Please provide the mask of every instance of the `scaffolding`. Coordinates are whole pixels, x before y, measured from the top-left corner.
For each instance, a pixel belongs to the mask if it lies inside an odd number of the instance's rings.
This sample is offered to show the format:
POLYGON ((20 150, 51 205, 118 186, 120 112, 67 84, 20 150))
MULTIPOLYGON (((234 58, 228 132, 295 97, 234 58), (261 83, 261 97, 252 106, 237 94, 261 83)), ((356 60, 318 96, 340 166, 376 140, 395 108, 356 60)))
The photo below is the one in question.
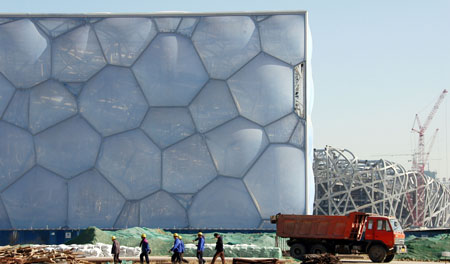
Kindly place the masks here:
POLYGON ((424 227, 450 227, 450 189, 437 180, 415 171, 408 171, 401 165, 383 159, 375 160, 359 160, 351 151, 344 149, 337 149, 326 145, 325 149, 314 150, 314 162, 313 166, 316 184, 316 194, 314 208, 314 214, 325 215, 344 215, 355 211, 371 213, 387 216, 395 216, 401 223, 403 227, 413 227, 417 219, 421 219, 424 227), (418 214, 417 206, 423 206, 423 213, 418 214), (424 204, 418 198, 424 194, 424 204))

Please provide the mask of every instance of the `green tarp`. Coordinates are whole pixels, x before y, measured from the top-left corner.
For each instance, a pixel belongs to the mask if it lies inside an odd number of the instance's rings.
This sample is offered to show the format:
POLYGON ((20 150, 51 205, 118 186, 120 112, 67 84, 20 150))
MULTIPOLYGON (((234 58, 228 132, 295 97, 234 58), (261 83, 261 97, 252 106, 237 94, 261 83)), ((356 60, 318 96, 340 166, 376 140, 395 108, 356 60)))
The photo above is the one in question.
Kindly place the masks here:
MULTIPOLYGON (((133 247, 139 246, 140 238, 142 232, 146 234, 153 251, 151 255, 169 255, 168 251, 171 247, 173 243, 172 233, 159 229, 155 229, 141 228, 137 227, 115 231, 103 231, 94 227, 90 227, 84 231, 76 238, 66 244, 88 244, 103 243, 107 244, 111 243, 111 236, 115 235, 122 245, 133 247)), ((229 256, 244 257, 252 256, 255 257, 276 257, 278 250, 271 251, 269 247, 273 248, 275 244, 275 233, 223 233, 224 245, 242 245, 241 247, 237 247, 233 250, 230 249, 229 256), (253 247, 243 246, 245 245, 256 245, 258 247, 253 247), (271 252, 266 255, 262 252, 271 252)), ((398 254, 395 259, 414 260, 425 260, 435 261, 440 259, 443 251, 450 251, 450 234, 442 234, 432 237, 421 237, 409 236, 405 242, 408 248, 408 254, 398 254)), ((193 244, 192 240, 197 236, 194 234, 181 234, 186 245, 193 244)), ((214 244, 213 232, 209 233, 205 232, 206 244, 214 244)), ((205 256, 212 256, 214 247, 208 246, 205 251, 205 256)), ((186 256, 195 254, 191 247, 187 246, 186 256)))
POLYGON ((396 256, 396 259, 409 260, 434 261, 440 260, 443 251, 450 251, 450 234, 441 234, 431 237, 420 237, 410 236, 405 240, 408 250, 408 254, 400 254, 396 256))
MULTIPOLYGON (((132 228, 115 231, 104 231, 94 227, 89 227, 77 237, 67 242, 66 244, 92 244, 101 243, 110 244, 113 234, 123 246, 135 247, 139 246, 141 234, 145 233, 152 249, 152 255, 158 255, 162 256, 171 254, 167 251, 173 246, 173 234, 160 229, 153 229, 136 227, 132 228)), ((227 233, 222 234, 228 257, 256 257, 281 258, 281 250, 274 247, 275 243, 275 233, 227 233), (227 245, 237 245, 228 248, 227 245)), ((194 244, 193 240, 196 238, 196 234, 187 234, 179 233, 183 238, 183 240, 186 245, 186 256, 195 256, 194 244)), ((206 244, 212 244, 205 246, 204 256, 212 256, 214 252, 214 245, 216 241, 213 236, 213 232, 203 232, 206 239, 206 244)))

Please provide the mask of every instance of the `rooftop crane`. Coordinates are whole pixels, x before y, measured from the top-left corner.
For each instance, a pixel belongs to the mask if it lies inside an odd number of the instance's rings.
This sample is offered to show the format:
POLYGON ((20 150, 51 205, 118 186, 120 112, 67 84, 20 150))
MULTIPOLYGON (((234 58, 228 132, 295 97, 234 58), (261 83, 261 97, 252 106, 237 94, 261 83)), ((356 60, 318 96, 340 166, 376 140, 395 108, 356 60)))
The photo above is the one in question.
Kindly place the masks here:
POLYGON ((418 151, 414 154, 413 163, 413 170, 421 172, 423 175, 426 162, 425 160, 428 156, 425 152, 424 136, 427 129, 434 116, 439 108, 440 105, 448 92, 447 90, 443 90, 443 91, 439 97, 432 110, 428 116, 424 124, 422 125, 420 120, 418 114, 416 114, 413 126, 412 131, 419 134, 418 147, 418 151), (415 125, 417 123, 418 128, 416 130, 415 125))
POLYGON ((440 105, 448 92, 448 91, 444 89, 432 109, 428 116, 423 125, 422 125, 420 120, 418 114, 416 114, 413 126, 412 131, 419 134, 418 147, 418 151, 413 154, 413 160, 412 169, 420 174, 417 178, 416 187, 415 193, 408 193, 407 196, 408 203, 412 218, 414 226, 423 226, 424 222, 425 212, 425 190, 424 192, 425 184, 425 180, 424 175, 425 165, 429 157, 430 152, 435 140, 438 129, 435 132, 432 138, 432 140, 427 153, 425 153, 425 144, 424 139, 425 133, 428 128, 430 123, 438 110, 440 105), (417 123, 418 128, 416 130, 415 125, 417 123))

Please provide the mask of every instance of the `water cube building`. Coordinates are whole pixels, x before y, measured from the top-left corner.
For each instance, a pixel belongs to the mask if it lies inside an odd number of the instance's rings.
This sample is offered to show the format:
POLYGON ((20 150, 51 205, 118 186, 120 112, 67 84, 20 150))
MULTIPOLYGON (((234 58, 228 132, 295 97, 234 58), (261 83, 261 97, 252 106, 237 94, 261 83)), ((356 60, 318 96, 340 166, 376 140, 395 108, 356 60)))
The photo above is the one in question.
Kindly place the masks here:
POLYGON ((85 15, 0 15, 0 229, 75 228, 94 226, 105 228, 120 228, 136 226, 171 228, 235 228, 242 229, 275 228, 268 222, 270 215, 278 213, 312 213, 314 193, 312 138, 310 118, 312 103, 312 84, 310 62, 311 41, 306 12, 279 12, 275 13, 237 13, 215 14, 166 13, 130 15, 99 14, 85 15))

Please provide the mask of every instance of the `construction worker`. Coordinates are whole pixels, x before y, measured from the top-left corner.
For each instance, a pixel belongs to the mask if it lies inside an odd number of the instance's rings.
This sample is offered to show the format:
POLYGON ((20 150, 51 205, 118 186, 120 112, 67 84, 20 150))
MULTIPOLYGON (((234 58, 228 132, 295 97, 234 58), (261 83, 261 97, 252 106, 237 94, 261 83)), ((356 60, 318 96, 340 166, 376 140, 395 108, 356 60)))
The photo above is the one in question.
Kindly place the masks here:
POLYGON ((142 234, 141 237, 142 241, 141 239, 140 245, 141 249, 140 259, 140 263, 143 264, 144 255, 147 264, 149 263, 149 255, 151 252, 151 250, 147 239, 146 238, 146 234, 142 234))
POLYGON ((113 244, 112 245, 111 254, 113 255, 113 259, 114 263, 122 263, 122 262, 119 257, 120 251, 120 244, 117 240, 115 236, 112 236, 112 240, 113 244))
POLYGON ((214 264, 216 259, 216 258, 220 256, 221 260, 222 260, 222 264, 225 264, 225 258, 224 253, 223 240, 221 236, 217 233, 214 233, 215 240, 216 238, 217 240, 215 249, 216 251, 216 253, 215 253, 213 258, 211 264, 214 264))
POLYGON ((171 252, 173 252, 171 259, 172 264, 179 263, 181 262, 180 256, 181 248, 181 243, 179 237, 177 233, 174 233, 173 236, 174 240, 174 244, 172 248, 168 251, 171 252))
POLYGON ((179 235, 180 242, 181 246, 180 244, 181 249, 180 254, 180 261, 187 263, 189 263, 189 261, 183 258, 185 249, 184 241, 183 243, 182 237, 183 236, 179 235))
POLYGON ((206 262, 203 258, 203 253, 204 249, 205 239, 202 233, 203 232, 198 232, 197 237, 193 242, 198 241, 197 246, 197 255, 196 255, 198 259, 199 263, 199 264, 203 264, 206 262))

